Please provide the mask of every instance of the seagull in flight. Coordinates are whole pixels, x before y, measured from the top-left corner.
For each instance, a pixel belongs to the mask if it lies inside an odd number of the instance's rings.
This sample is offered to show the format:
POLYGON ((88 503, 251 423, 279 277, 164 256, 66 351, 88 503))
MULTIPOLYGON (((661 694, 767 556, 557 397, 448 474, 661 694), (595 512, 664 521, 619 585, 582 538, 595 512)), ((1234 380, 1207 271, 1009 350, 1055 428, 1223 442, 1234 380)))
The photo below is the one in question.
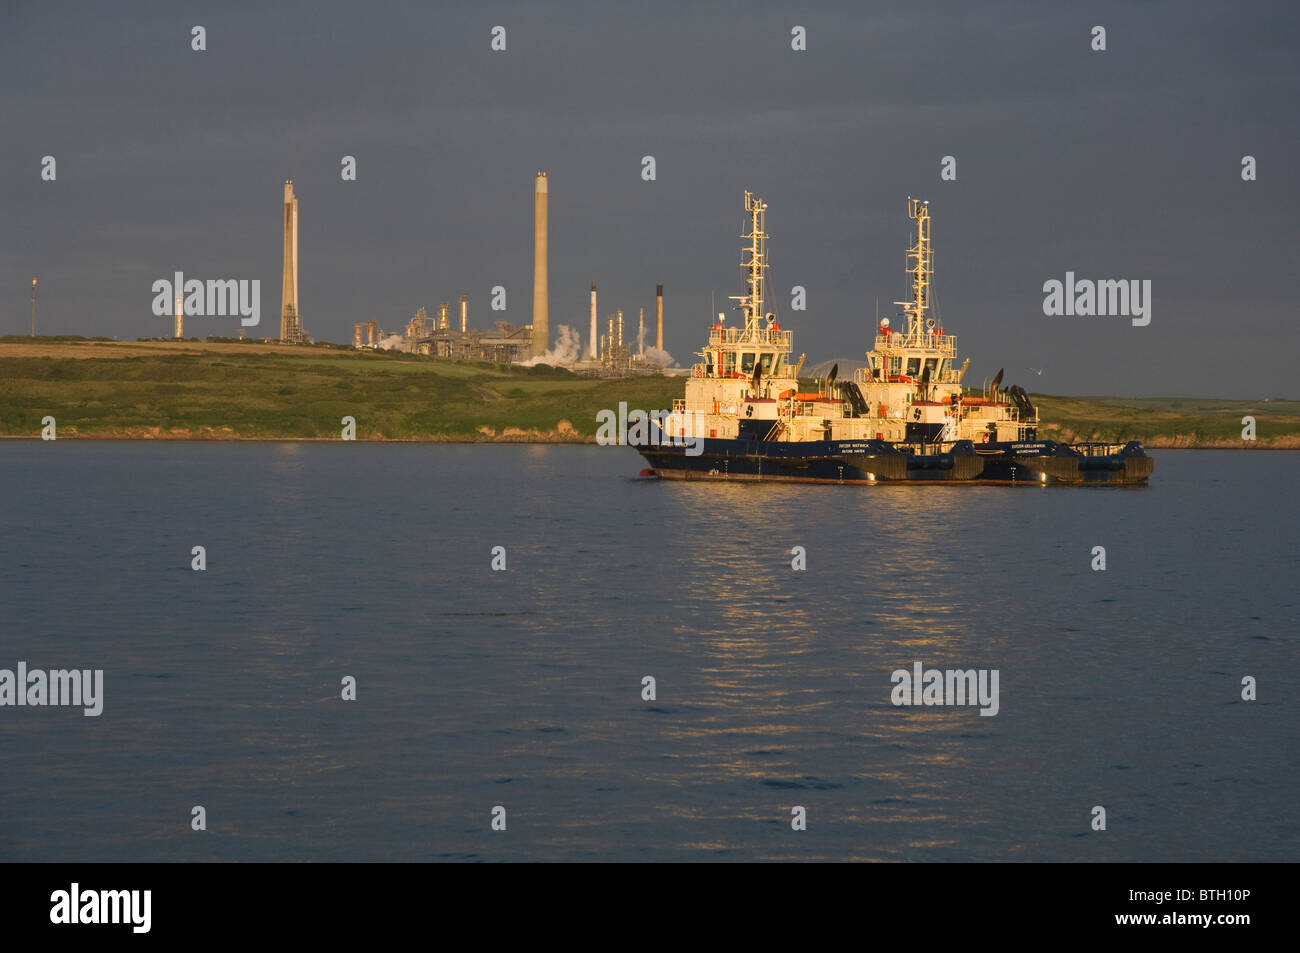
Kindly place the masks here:
POLYGON ((1043 374, 1044 369, 1032 368, 1027 368, 1034 372, 1039 376, 1043 374))

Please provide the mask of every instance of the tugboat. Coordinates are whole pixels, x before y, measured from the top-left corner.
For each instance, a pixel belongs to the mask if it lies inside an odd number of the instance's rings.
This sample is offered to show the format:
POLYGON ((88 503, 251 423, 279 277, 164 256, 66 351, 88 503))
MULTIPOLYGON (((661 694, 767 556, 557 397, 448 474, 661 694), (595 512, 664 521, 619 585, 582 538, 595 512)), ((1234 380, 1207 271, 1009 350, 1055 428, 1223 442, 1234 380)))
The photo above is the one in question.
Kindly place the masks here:
POLYGON ((639 440, 628 439, 661 478, 849 483, 936 482, 1028 484, 1146 484, 1154 465, 1139 443, 1069 445, 1037 438, 1038 416, 1030 397, 1019 385, 1002 389, 1002 370, 984 388, 962 390, 969 357, 957 368, 956 340, 929 311, 933 273, 928 202, 908 198, 908 216, 916 222, 917 242, 908 252, 912 297, 901 303, 908 326, 895 331, 888 318, 879 321, 866 365, 847 380, 837 380, 838 364, 811 390, 800 389, 803 355, 792 366, 793 334, 765 310, 767 261, 764 202, 745 192, 745 208, 750 216, 749 246, 741 253, 748 294, 735 296, 744 324, 730 328, 720 313, 687 383, 684 397, 639 440))

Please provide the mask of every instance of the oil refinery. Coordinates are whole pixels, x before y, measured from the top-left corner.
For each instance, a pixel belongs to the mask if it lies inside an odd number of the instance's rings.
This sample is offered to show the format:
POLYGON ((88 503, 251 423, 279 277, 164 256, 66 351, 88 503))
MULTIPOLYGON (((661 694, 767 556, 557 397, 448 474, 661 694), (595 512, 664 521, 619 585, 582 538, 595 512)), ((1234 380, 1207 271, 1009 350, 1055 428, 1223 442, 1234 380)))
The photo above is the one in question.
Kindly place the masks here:
MULTIPOLYGON (((353 348, 392 350, 453 359, 561 366, 582 375, 608 377, 663 373, 673 361, 663 349, 664 320, 662 283, 656 286, 654 344, 648 346, 643 307, 639 309, 635 338, 621 308, 606 313, 603 329, 599 319, 597 282, 592 281, 589 303, 589 336, 584 345, 578 332, 579 320, 557 326, 557 340, 551 341, 549 287, 549 178, 545 171, 535 176, 533 203, 534 212, 532 324, 520 325, 497 319, 489 331, 469 327, 469 294, 459 294, 456 320, 452 321, 449 301, 440 302, 433 317, 421 306, 398 331, 382 331, 374 318, 353 325, 353 348)), ((286 183, 284 311, 282 318, 282 340, 289 342, 305 340, 297 312, 297 206, 291 183, 286 183)))

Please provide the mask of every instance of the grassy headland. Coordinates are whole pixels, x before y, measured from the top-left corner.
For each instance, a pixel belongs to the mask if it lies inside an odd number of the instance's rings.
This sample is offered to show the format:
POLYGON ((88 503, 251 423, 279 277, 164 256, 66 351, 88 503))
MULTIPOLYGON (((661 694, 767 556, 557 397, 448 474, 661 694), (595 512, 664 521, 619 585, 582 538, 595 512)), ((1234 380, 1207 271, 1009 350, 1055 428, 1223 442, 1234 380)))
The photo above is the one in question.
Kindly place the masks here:
MULTIPOLYGON (((667 409, 683 390, 684 379, 655 376, 600 381, 550 367, 525 368, 329 346, 289 347, 251 342, 147 341, 122 343, 104 340, 0 337, 0 437, 37 437, 44 415, 56 418, 59 438, 256 439, 338 439, 342 416, 355 417, 357 440, 590 442, 595 437, 597 412, 625 400, 630 408, 667 409)), ((1039 435, 1055 439, 1120 441, 1139 438, 1149 447, 1227 447, 1300 448, 1300 401, 1247 402, 1198 399, 1071 398, 1032 394, 1044 423, 1039 435), (1242 416, 1254 415, 1259 432, 1254 444, 1241 441, 1242 416)))

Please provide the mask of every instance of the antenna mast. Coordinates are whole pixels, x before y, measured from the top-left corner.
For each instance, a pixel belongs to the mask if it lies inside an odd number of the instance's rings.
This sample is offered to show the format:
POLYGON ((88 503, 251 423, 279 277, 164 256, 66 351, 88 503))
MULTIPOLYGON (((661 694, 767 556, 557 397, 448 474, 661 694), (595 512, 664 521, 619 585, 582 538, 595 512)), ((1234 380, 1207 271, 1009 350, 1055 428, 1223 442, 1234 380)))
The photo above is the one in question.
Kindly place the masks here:
POLYGON ((767 206, 761 199, 755 199, 751 192, 745 191, 745 208, 751 215, 751 233, 739 236, 751 240, 750 247, 741 254, 748 254, 748 261, 742 258, 741 267, 747 271, 748 296, 729 296, 739 302, 745 317, 746 330, 754 327, 764 314, 764 274, 767 266, 766 255, 766 244, 767 236, 764 230, 764 219, 767 206))
POLYGON ((923 333, 925 312, 929 302, 931 280, 933 272, 932 257, 930 246, 930 220, 927 201, 916 200, 909 197, 909 218, 917 220, 917 242, 908 252, 908 272, 912 277, 912 301, 896 301, 895 304, 903 306, 908 319, 908 338, 914 338, 923 333))

